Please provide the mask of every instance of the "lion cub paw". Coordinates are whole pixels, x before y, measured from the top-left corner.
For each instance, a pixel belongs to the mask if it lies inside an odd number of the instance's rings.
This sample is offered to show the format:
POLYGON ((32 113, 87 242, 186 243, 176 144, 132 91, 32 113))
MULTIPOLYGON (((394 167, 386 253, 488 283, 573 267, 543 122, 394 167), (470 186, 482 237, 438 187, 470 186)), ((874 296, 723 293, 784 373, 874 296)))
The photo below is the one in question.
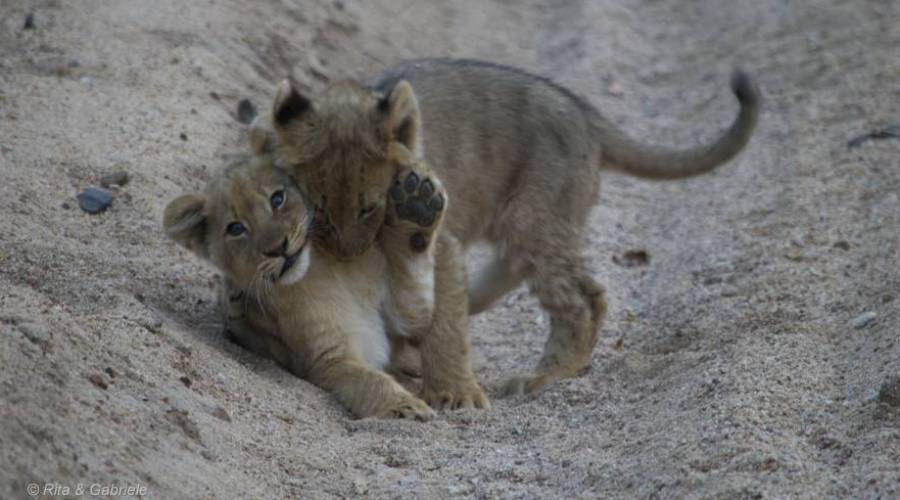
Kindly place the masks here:
POLYGON ((432 408, 444 410, 467 409, 473 408, 480 409, 490 409, 491 405, 484 393, 476 383, 472 383, 466 387, 458 390, 440 389, 433 389, 425 388, 422 392, 422 397, 432 408))
POLYGON ((379 416, 383 417, 404 419, 422 421, 429 421, 434 417, 435 413, 426 402, 409 394, 402 396, 386 408, 379 416))
POLYGON ((446 204, 446 195, 441 184, 436 178, 423 176, 414 171, 408 170, 401 173, 387 194, 390 203, 389 212, 393 217, 395 226, 406 226, 410 233, 409 240, 409 247, 416 252, 423 252, 428 248, 434 233, 440 224, 446 204))

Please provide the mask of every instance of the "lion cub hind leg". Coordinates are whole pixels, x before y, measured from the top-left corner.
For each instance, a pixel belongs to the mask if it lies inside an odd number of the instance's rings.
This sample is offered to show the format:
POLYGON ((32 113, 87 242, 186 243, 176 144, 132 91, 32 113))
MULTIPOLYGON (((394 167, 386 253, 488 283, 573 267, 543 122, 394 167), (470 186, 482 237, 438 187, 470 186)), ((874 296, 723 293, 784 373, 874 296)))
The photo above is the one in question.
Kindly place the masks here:
POLYGON ((530 290, 550 317, 550 332, 540 361, 531 373, 514 377, 505 384, 504 391, 505 395, 533 394, 555 380, 576 376, 590 361, 606 311, 605 290, 590 276, 582 253, 584 245, 583 231, 588 211, 572 213, 572 204, 584 203, 594 198, 596 187, 587 183, 575 185, 562 185, 557 188, 558 201, 549 203, 536 212, 533 206, 516 205, 536 198, 527 195, 517 198, 506 210, 507 216, 497 224, 502 229, 506 247, 505 257, 509 260, 512 269, 520 270, 526 277, 530 290))
POLYGON ((549 313, 551 330, 540 361, 532 373, 513 377, 504 384, 503 393, 508 396, 536 393, 553 381, 576 376, 589 363, 607 308, 604 290, 586 273, 574 272, 581 266, 571 265, 568 270, 550 267, 543 272, 536 273, 529 281, 530 289, 537 297, 543 308, 549 313))

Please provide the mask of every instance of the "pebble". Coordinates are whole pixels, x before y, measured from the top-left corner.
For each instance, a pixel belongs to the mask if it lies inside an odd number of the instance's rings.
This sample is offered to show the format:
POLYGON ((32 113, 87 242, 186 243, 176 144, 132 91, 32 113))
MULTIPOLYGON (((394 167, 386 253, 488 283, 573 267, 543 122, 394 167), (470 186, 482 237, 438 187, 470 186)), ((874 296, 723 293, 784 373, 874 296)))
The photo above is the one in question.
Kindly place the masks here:
POLYGON ((447 484, 447 491, 452 495, 462 495, 470 493, 471 489, 468 485, 461 483, 451 483, 453 482, 447 484))
POLYGON ((155 314, 151 313, 151 317, 147 318, 142 318, 138 320, 139 324, 152 333, 159 333, 163 325, 162 320, 155 314))
POLYGON ((232 422, 232 418, 229 414, 223 407, 219 406, 212 413, 212 415, 226 422, 232 422))
POLYGON ((876 319, 877 315, 875 312, 869 311, 862 314, 855 318, 852 322, 854 328, 858 329, 862 329, 866 327, 876 319))
POLYGON ((240 123, 247 125, 249 125, 258 114, 255 106, 248 98, 244 98, 239 101, 237 109, 237 118, 240 123))
POLYGON ((649 263, 650 257, 649 253, 643 249, 633 249, 625 252, 620 256, 613 256, 613 261, 614 263, 623 267, 634 267, 647 265, 649 263))
POLYGON ((890 378, 882 384, 878 392, 877 399, 881 402, 894 407, 900 407, 900 376, 895 376, 890 378))
POLYGON ((839 241, 834 242, 833 247, 841 250, 848 251, 850 248, 850 243, 844 240, 839 240, 839 241))
POLYGON ((107 191, 98 187, 89 186, 77 195, 78 202, 81 209, 86 212, 92 214, 100 213, 108 208, 112 202, 112 195, 107 191))
POLYGON ((196 441, 201 442, 201 438, 199 428, 195 422, 189 417, 188 411, 175 409, 171 409, 166 412, 167 419, 176 425, 180 427, 186 436, 196 441))
POLYGON ((25 18, 25 19, 23 27, 25 30, 31 30, 35 28, 35 17, 34 13, 28 13, 25 18))
POLYGON ((118 171, 103 175, 100 179, 100 183, 102 187, 107 188, 114 186, 123 186, 127 184, 130 179, 128 172, 124 171, 118 171))
POLYGON ((36 344, 39 344, 48 342, 50 338, 50 331, 44 326, 31 323, 18 324, 18 329, 22 332, 27 339, 36 344))
POLYGON ((103 376, 98 373, 93 373, 88 376, 88 380, 92 383, 99 388, 104 390, 108 389, 108 383, 104 380, 103 376))

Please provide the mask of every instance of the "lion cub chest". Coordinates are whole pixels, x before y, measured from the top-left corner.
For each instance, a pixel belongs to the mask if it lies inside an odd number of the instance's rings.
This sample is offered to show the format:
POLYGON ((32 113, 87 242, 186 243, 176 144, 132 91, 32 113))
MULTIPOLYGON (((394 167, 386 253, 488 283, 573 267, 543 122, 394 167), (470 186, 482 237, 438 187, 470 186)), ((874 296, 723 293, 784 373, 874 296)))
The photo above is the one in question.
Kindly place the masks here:
POLYGON ((382 370, 390 358, 390 343, 388 339, 382 312, 388 292, 385 258, 374 248, 348 262, 338 261, 313 250, 308 274, 290 290, 291 299, 290 314, 308 344, 334 343, 354 357, 371 366, 382 370))

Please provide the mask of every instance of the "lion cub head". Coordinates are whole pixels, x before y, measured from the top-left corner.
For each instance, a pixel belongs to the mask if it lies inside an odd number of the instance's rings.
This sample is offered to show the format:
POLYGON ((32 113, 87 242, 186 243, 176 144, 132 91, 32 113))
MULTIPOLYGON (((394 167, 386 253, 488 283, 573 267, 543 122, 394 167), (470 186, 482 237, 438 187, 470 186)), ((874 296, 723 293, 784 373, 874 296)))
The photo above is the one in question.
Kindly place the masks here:
POLYGON ((320 247, 339 259, 347 259, 360 255, 371 246, 385 219, 388 192, 399 170, 421 158, 420 117, 418 105, 411 86, 405 81, 398 82, 389 92, 371 90, 352 82, 334 84, 312 99, 302 95, 287 81, 280 83, 271 114, 271 121, 278 146, 279 161, 294 174, 316 208, 317 236, 321 243, 320 247))
POLYGON ((163 224, 168 235, 178 243, 211 262, 240 288, 259 291, 267 290, 272 284, 289 285, 301 279, 309 268, 310 256, 308 233, 312 219, 304 197, 288 175, 275 167, 269 155, 246 156, 224 169, 219 176, 211 180, 203 193, 185 194, 170 202, 164 211, 163 224))

